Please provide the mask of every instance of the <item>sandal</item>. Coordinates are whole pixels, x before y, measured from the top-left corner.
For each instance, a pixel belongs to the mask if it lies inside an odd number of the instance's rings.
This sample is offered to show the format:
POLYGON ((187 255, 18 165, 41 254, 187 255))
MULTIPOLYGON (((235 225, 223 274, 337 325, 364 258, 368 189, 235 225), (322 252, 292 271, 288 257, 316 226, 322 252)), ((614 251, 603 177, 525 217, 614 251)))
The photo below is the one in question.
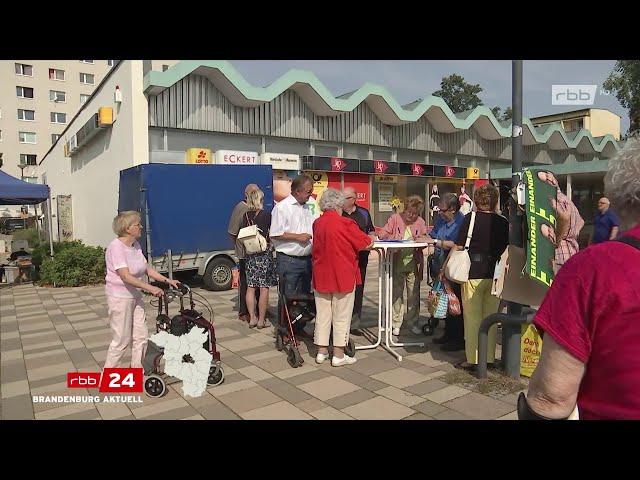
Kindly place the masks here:
POLYGON ((266 328, 270 326, 270 322, 269 322, 265 320, 264 322, 258 322, 257 324, 257 328, 260 329, 266 328))
POLYGON ((256 321, 256 323, 253 323, 251 320, 249 323, 249 328, 253 329, 254 328, 260 324, 256 321))
POLYGON ((472 372, 476 370, 477 365, 476 364, 472 364, 466 361, 461 361, 463 362, 456 363, 454 366, 455 368, 472 372))

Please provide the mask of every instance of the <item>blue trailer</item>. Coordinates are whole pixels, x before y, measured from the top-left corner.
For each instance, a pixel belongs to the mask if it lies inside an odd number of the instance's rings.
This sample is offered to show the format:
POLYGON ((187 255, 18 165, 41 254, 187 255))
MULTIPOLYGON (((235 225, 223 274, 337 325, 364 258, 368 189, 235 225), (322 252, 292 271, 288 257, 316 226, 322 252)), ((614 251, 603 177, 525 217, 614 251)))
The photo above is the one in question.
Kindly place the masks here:
POLYGON ((118 211, 133 210, 140 212, 144 229, 141 246, 150 263, 160 272, 193 271, 202 277, 206 286, 214 290, 229 290, 232 283, 232 268, 237 262, 233 242, 227 232, 230 215, 235 205, 244 198, 244 189, 248 183, 256 183, 265 194, 264 207, 267 212, 273 208, 272 167, 268 165, 245 166, 225 165, 144 164, 121 171, 120 176, 118 211))

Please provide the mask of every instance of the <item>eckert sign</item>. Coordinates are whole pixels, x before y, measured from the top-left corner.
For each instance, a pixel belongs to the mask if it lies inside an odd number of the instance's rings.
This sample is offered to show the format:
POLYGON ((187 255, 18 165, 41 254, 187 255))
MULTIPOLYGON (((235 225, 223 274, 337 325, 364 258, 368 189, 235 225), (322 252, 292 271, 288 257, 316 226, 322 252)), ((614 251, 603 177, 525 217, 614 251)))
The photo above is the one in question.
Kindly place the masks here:
POLYGON ((295 154, 283 154, 269 153, 265 153, 261 155, 262 161, 260 162, 264 165, 271 165, 274 170, 294 170, 296 171, 301 170, 300 161, 300 156, 295 154))
POLYGON ((215 156, 216 164, 227 164, 240 165, 244 164, 246 165, 250 165, 259 164, 258 159, 259 157, 257 152, 234 151, 220 150, 215 152, 215 156))

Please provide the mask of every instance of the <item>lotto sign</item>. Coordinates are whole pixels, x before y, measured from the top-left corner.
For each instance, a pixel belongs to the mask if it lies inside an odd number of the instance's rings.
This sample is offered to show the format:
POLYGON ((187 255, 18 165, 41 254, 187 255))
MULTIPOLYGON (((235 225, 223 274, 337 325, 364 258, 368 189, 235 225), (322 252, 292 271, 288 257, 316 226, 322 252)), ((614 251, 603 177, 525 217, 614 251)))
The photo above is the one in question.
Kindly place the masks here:
POLYGON ((187 150, 186 164, 211 164, 212 153, 210 149, 204 148, 191 148, 187 150))
POLYGON ((143 368, 105 368, 102 373, 96 372, 68 372, 67 377, 67 388, 98 388, 100 393, 134 393, 143 391, 143 368))
POLYGON ((479 176, 480 174, 479 169, 474 167, 468 167, 467 170, 467 179, 476 180, 480 178, 479 176))

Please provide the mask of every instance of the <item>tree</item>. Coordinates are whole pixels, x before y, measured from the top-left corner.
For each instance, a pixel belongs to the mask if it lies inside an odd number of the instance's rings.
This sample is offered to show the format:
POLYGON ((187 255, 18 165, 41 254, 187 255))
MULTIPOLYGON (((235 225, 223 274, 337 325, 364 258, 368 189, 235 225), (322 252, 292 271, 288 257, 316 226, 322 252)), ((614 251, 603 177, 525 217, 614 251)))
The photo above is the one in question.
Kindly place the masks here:
POLYGON ((482 102, 478 96, 483 90, 479 84, 474 85, 466 82, 462 76, 455 74, 443 78, 441 82, 441 89, 433 93, 434 96, 441 97, 454 113, 459 113, 473 109, 482 104, 482 102))
POLYGON ((504 112, 503 113, 501 107, 496 106, 491 109, 491 110, 496 118, 500 121, 506 121, 511 120, 512 116, 512 110, 510 106, 506 108, 504 112))
POLYGON ((608 90, 615 93, 616 97, 622 106, 629 110, 630 125, 629 130, 630 133, 640 130, 640 60, 620 60, 616 62, 614 70, 604 82, 603 87, 608 90))

